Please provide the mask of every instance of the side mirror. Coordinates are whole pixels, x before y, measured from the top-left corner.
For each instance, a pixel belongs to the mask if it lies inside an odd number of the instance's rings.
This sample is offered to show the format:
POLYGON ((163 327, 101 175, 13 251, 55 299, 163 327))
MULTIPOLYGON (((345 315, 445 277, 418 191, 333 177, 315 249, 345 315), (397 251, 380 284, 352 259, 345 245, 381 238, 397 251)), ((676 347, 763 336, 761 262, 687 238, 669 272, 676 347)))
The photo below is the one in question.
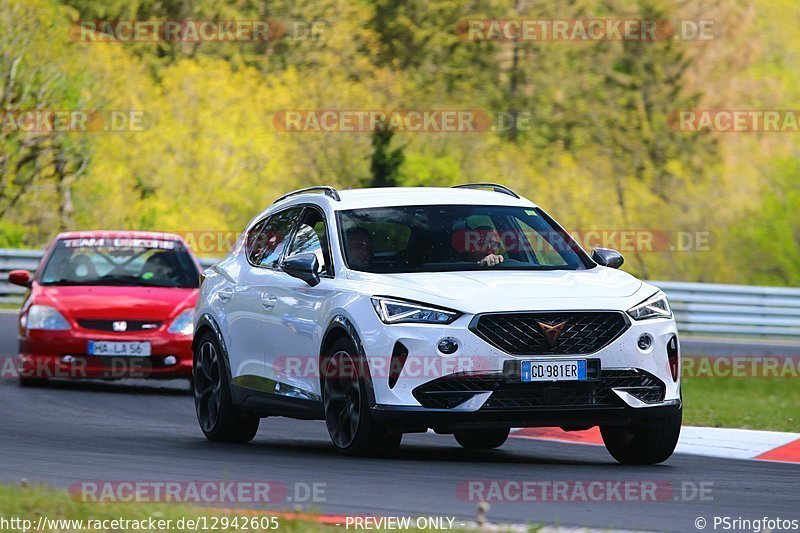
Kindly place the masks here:
POLYGON ((32 277, 29 271, 23 270, 14 270, 9 272, 8 279, 9 283, 20 286, 26 287, 30 287, 32 283, 32 277))
POLYGON ((591 257, 597 264, 611 268, 618 268, 624 264, 624 257, 616 250, 604 248, 594 248, 592 251, 591 257))
POLYGON ((311 253, 303 253, 288 258, 283 261, 282 268, 284 272, 293 277, 303 280, 311 286, 315 286, 320 283, 319 270, 319 263, 315 254, 311 253))

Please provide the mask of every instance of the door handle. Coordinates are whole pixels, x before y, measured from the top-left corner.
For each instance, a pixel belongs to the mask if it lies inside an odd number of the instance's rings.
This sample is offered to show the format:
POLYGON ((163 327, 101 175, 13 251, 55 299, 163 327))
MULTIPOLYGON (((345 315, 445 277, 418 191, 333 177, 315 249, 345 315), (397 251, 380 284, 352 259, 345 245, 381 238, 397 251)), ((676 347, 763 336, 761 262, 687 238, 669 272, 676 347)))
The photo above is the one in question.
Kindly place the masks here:
POLYGON ((230 301, 234 294, 234 289, 230 287, 226 287, 219 290, 217 294, 219 298, 222 303, 226 303, 230 301))
POLYGON ((276 306, 277 302, 277 298, 273 295, 266 294, 262 296, 262 306, 265 310, 270 311, 276 306))

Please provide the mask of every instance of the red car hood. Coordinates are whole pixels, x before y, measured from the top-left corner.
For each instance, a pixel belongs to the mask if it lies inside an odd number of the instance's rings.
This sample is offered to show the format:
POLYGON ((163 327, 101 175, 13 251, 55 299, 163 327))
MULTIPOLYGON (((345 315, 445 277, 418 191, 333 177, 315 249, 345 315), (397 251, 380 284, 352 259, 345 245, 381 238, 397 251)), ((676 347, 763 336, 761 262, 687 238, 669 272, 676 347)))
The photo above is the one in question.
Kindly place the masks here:
POLYGON ((166 320, 185 308, 194 306, 198 295, 198 289, 180 288, 98 286, 38 286, 34 293, 33 303, 53 306, 60 310, 66 317, 76 319, 119 319, 166 320))

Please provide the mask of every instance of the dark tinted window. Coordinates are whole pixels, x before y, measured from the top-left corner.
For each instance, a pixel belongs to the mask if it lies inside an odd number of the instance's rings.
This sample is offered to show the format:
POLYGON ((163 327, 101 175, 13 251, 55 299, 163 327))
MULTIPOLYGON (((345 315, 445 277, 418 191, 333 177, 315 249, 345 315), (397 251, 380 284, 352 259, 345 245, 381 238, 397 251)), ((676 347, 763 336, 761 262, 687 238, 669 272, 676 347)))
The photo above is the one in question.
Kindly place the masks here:
POLYGON ((507 206, 427 205, 358 209, 341 212, 339 220, 343 243, 342 248, 349 268, 370 272, 391 273, 409 272, 478 270, 488 268, 506 270, 582 269, 591 264, 571 237, 551 223, 548 217, 539 209, 507 206), (492 267, 484 266, 488 255, 502 256, 502 261, 492 267))
POLYGON ((259 233, 254 238, 250 259, 253 264, 272 268, 277 267, 292 230, 301 212, 301 208, 292 208, 272 215, 266 222, 259 233))
POLYGON ((327 240, 326 225, 323 215, 315 209, 307 207, 299 224, 294 238, 285 257, 290 257, 294 255, 306 253, 312 253, 316 255, 320 266, 320 273, 330 273, 328 266, 330 262, 329 248, 327 240))
POLYGON ((269 219, 265 218, 254 225, 247 234, 246 247, 246 252, 251 263, 258 264, 258 262, 263 255, 263 242, 259 241, 258 237, 269 219))

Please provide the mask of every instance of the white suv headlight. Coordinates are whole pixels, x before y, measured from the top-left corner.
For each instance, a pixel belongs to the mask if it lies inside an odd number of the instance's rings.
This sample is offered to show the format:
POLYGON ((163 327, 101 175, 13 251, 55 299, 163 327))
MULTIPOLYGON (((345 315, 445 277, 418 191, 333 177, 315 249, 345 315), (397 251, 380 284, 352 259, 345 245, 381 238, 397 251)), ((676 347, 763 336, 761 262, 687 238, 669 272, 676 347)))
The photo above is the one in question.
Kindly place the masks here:
POLYGON ((25 327, 29 330, 68 330, 72 328, 69 323, 65 318, 56 308, 49 306, 36 304, 31 306, 28 311, 25 327))
POLYGON ((454 311, 431 307, 416 303, 388 298, 374 297, 371 301, 378 315, 383 322, 388 324, 403 323, 419 323, 448 324, 454 321, 461 314, 454 311))
POLYGON ((193 327, 195 312, 194 308, 187 308, 176 317, 168 329, 168 332, 173 333, 177 333, 185 335, 192 335, 194 330, 193 327))
POLYGON ((648 299, 628 310, 627 313, 635 320, 642 320, 656 318, 670 318, 672 314, 666 295, 659 291, 648 299))

